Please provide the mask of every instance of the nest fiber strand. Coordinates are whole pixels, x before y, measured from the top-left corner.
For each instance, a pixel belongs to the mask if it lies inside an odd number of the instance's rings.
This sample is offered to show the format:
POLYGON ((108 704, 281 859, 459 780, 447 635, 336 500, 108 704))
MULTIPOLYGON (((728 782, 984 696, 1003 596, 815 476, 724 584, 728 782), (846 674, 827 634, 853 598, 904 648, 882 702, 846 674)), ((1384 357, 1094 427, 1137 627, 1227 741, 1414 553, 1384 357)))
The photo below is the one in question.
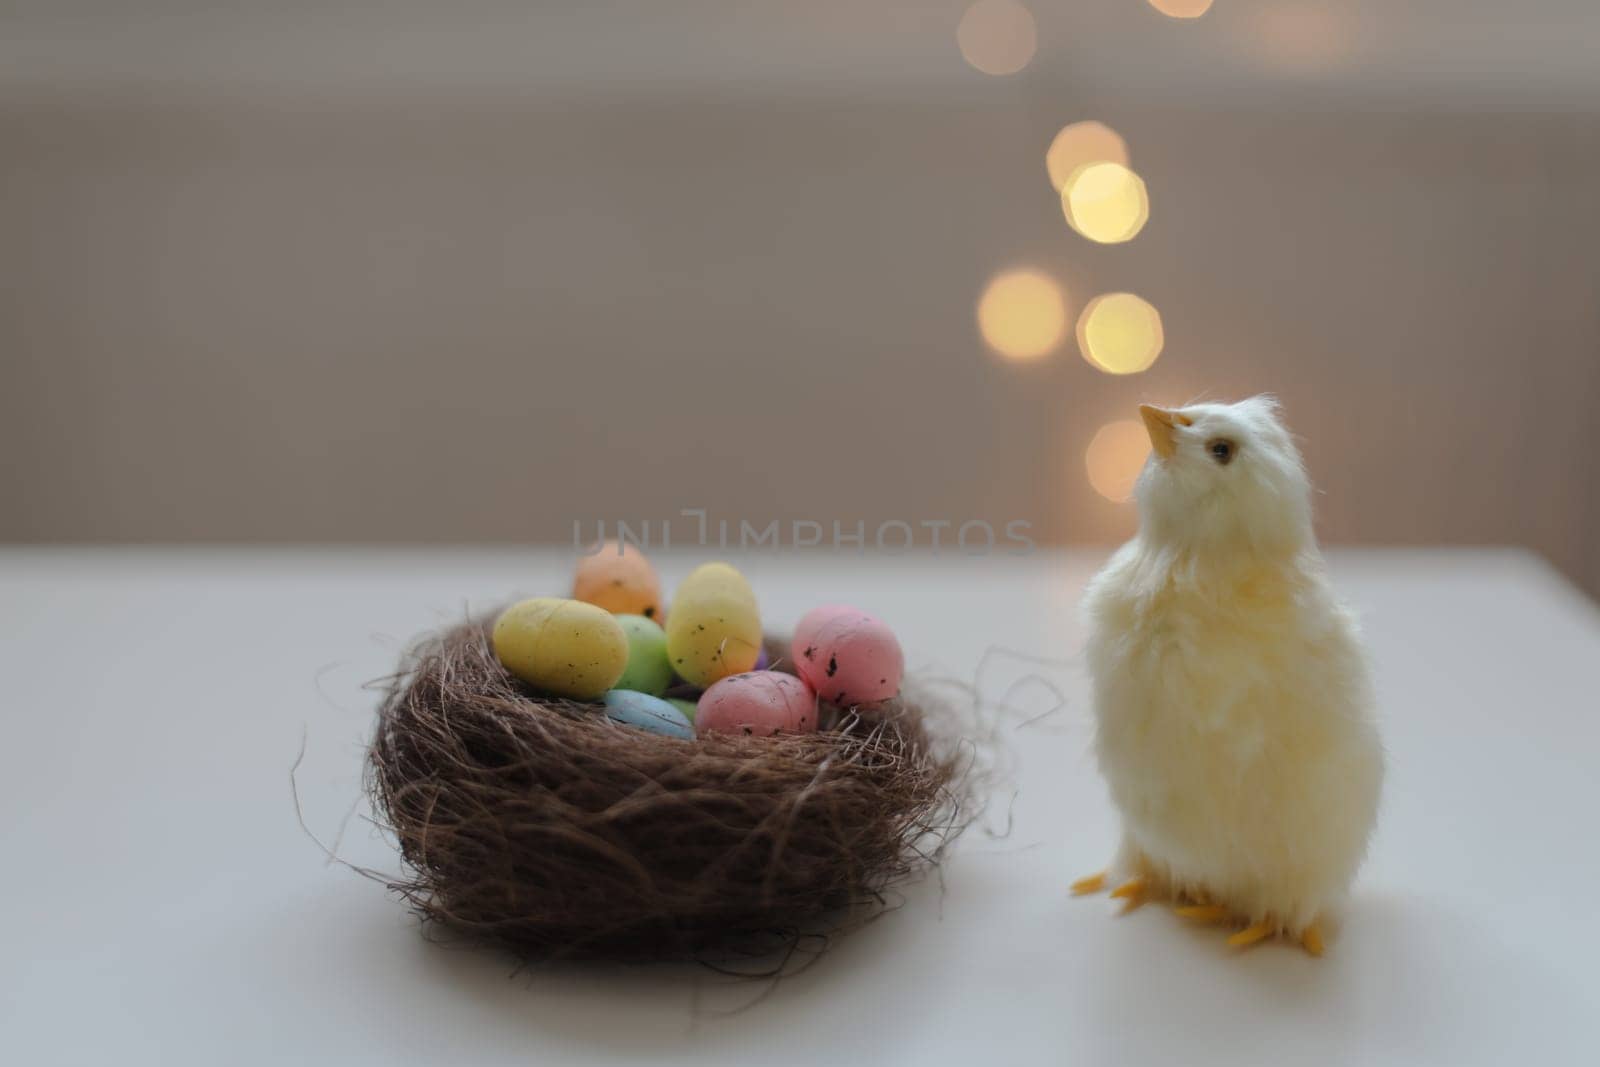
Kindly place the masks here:
POLYGON ((418 645, 383 703, 370 756, 369 787, 375 807, 397 837, 410 879, 393 884, 426 919, 510 947, 527 958, 706 958, 709 953, 764 953, 806 935, 861 921, 882 909, 885 889, 931 863, 967 818, 959 759, 925 730, 923 707, 898 699, 872 709, 822 708, 822 732, 800 736, 668 738, 609 721, 596 705, 540 699, 507 673, 491 651, 488 620, 475 620, 418 645))

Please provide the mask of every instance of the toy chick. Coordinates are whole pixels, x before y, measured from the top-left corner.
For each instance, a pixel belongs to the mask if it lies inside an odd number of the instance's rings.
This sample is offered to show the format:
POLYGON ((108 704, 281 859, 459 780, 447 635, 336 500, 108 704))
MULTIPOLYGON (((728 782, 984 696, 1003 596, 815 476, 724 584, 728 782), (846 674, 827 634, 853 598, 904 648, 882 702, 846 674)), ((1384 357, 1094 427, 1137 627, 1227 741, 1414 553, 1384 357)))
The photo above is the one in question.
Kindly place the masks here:
POLYGON ((1124 827, 1121 848, 1110 870, 1074 883, 1075 893, 1096 892, 1112 881, 1114 897, 1169 900, 1185 918, 1234 924, 1228 944, 1241 947, 1277 934, 1295 938, 1311 955, 1322 955, 1327 918, 1345 895, 1364 857, 1376 818, 1384 765, 1367 666, 1354 618, 1332 592, 1312 529, 1310 488, 1302 461, 1271 397, 1256 397, 1235 404, 1203 403, 1177 409, 1139 408, 1154 450, 1136 485, 1140 530, 1091 581, 1084 599, 1096 721, 1095 753, 1124 827))

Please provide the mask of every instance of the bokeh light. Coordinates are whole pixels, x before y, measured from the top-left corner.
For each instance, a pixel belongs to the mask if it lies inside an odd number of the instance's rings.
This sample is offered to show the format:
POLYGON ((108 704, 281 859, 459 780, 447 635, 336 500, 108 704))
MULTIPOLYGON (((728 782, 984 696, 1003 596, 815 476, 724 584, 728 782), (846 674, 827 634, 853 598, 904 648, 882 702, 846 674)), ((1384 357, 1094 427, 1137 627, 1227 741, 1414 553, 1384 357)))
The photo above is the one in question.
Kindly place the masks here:
POLYGON ((1349 13, 1311 0, 1284 0, 1254 11, 1248 27, 1252 45, 1266 65, 1289 74, 1316 75, 1337 68, 1351 57, 1356 43, 1355 25, 1349 13))
POLYGON ((1073 173, 1062 193, 1062 209, 1070 226, 1081 235, 1100 243, 1117 243, 1129 240, 1138 234, 1148 220, 1149 204, 1145 183, 1136 173, 1120 162, 1105 161, 1087 165, 1073 173))
POLYGON ((1010 75, 1022 70, 1033 58, 1037 44, 1035 22, 1029 9, 1016 0, 979 0, 967 9, 957 28, 957 44, 964 58, 975 69, 990 75, 1010 75))
POLYGON ((1118 420, 1102 426, 1093 437, 1085 452, 1085 464, 1090 484, 1095 491, 1108 500, 1120 502, 1130 499, 1136 482, 1150 452, 1150 440, 1144 427, 1139 420, 1118 420))
POLYGON ((1081 353, 1088 362, 1104 372, 1117 375, 1138 373, 1152 365, 1161 353, 1164 343, 1164 333, 1161 318, 1156 307, 1133 293, 1119 292, 1097 296, 1086 305, 1077 322, 1076 333, 1081 353))
POLYGON ((1034 270, 1018 269, 1003 272, 991 280, 978 302, 977 315, 980 331, 986 342, 1000 355, 1012 360, 1031 360, 1049 354, 1059 345, 1066 328, 1067 319, 1064 295, 1061 288, 1053 278, 1034 270))
POLYGON ((1129 158, 1126 142, 1115 130, 1098 121, 1086 120, 1065 125, 1056 135, 1047 150, 1046 165, 1052 186, 1058 193, 1063 190, 1072 176, 1081 168, 1096 162, 1111 161, 1127 166, 1129 158))
POLYGON ((1150 5, 1158 11, 1173 18, 1184 19, 1193 19, 1202 16, 1211 8, 1213 0, 1149 0, 1150 5))

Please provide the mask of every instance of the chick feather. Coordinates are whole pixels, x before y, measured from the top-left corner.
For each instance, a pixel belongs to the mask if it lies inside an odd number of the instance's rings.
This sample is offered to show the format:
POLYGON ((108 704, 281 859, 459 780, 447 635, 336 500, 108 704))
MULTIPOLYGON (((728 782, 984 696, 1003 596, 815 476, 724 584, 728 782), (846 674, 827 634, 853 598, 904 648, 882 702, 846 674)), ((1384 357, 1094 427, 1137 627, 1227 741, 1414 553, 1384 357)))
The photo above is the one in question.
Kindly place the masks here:
POLYGON ((1384 763, 1366 657, 1354 616, 1335 596, 1312 531, 1310 487, 1298 452, 1271 398, 1257 397, 1234 404, 1198 404, 1171 411, 1142 409, 1156 449, 1136 483, 1140 530, 1090 582, 1084 600, 1096 722, 1095 753, 1123 825, 1123 842, 1113 869, 1157 891, 1219 905, 1241 920, 1299 936, 1339 907, 1364 857, 1377 815, 1384 763))

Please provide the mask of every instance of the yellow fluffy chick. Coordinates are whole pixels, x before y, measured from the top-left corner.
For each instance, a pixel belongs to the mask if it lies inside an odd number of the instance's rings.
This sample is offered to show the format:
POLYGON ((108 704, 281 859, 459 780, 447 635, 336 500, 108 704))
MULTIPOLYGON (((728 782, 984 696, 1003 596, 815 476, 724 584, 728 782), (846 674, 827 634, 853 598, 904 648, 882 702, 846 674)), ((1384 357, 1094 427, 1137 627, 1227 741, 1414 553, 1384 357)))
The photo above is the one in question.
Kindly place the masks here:
MULTIPOLYGON (((1171 899, 1187 917, 1240 924, 1229 944, 1244 945, 1281 932, 1297 939, 1314 955, 1323 951, 1323 921, 1346 893, 1364 857, 1376 817, 1384 766, 1367 666, 1354 618, 1332 592, 1312 529, 1310 488, 1300 457, 1270 398, 1257 397, 1234 404, 1198 404, 1175 410, 1140 407, 1154 450, 1137 482, 1140 530, 1093 579, 1085 595, 1098 760, 1123 823, 1123 844, 1111 870, 1119 897, 1171 899)), ((1105 873, 1077 882, 1078 892, 1094 891, 1107 882, 1105 873)))

